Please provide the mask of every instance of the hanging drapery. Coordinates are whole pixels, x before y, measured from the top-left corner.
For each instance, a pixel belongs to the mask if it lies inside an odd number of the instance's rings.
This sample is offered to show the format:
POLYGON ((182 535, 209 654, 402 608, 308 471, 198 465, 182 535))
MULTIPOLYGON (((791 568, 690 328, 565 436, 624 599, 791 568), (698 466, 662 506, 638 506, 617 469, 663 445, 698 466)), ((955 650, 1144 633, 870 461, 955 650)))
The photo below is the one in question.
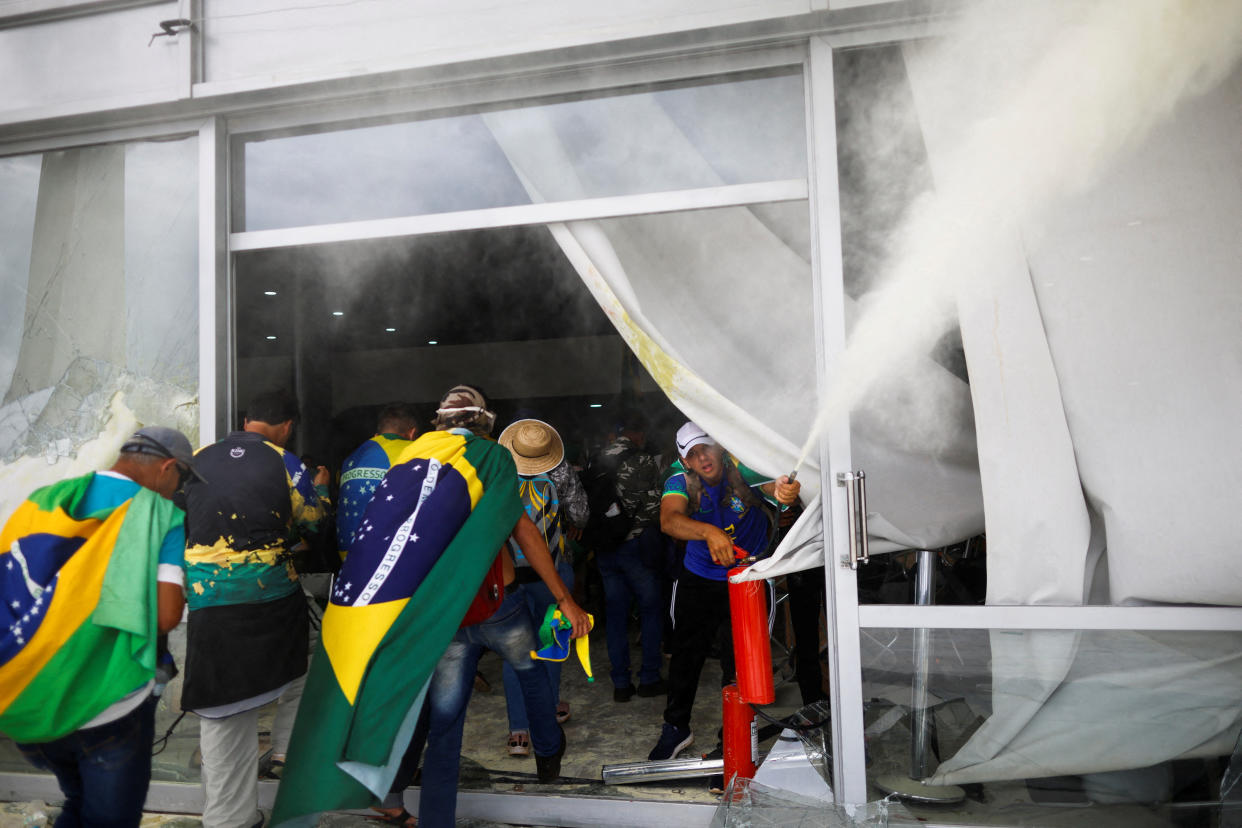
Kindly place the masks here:
MULTIPOLYGON (((816 413, 815 325, 806 204, 796 201, 550 225, 553 236, 619 332, 672 402, 747 464, 774 477, 794 470, 816 413)), ((901 423, 924 418, 928 410, 942 404, 970 414, 966 385, 929 360, 924 365, 937 395, 930 401, 893 396, 878 417, 863 416, 854 445, 855 466, 868 464, 874 551, 944 545, 979 532, 982 514, 970 422, 952 422, 930 450, 899 435, 901 423)), ((593 156, 624 157, 624 148, 608 129, 609 119, 583 117, 580 101, 572 124, 547 107, 485 115, 486 122, 535 201, 575 200, 597 190, 628 192, 626 164, 596 165, 572 148, 587 146, 593 156)), ((621 116, 655 135, 684 187, 727 184, 659 101, 641 94, 608 101, 610 119, 621 116)), ((817 448, 798 466, 807 509, 772 559, 752 567, 754 577, 770 577, 823 564, 817 448)))
MULTIPOLYGON (((1219 175, 1242 164, 1237 138, 1242 73, 1220 77, 1236 60, 1237 45, 1212 37, 1212 29, 1236 33, 1236 21, 1171 20, 1148 3, 1139 14, 1115 8, 1126 21, 1100 27, 1126 41, 1125 49, 1097 46, 1117 67, 1082 48, 1102 7, 1072 7, 1083 16, 1041 53, 1025 78, 1005 77, 995 104, 965 94, 960 61, 939 61, 932 47, 906 46, 906 65, 942 207, 962 204, 1010 223, 965 222, 981 244, 977 279, 961 284, 958 306, 975 407, 988 535, 988 604, 1242 604, 1242 576, 1233 547, 1242 528, 1239 411, 1242 388, 1236 321, 1242 317, 1242 281, 1236 276, 1242 196, 1234 177, 1219 175), (1054 68, 1095 57, 1090 84, 1066 90, 1054 68), (1168 52, 1169 63, 1132 47, 1148 25, 1168 52), (954 190, 989 178, 994 192, 955 202, 954 190), (1010 164, 997 175, 980 169, 980 160, 1010 164)), ((1125 771, 1181 758, 1227 754, 1242 724, 1242 633, 992 632, 992 715, 930 780, 937 784, 1125 771)), ((1027 56, 1009 51, 1006 58, 1019 67, 1027 56)))

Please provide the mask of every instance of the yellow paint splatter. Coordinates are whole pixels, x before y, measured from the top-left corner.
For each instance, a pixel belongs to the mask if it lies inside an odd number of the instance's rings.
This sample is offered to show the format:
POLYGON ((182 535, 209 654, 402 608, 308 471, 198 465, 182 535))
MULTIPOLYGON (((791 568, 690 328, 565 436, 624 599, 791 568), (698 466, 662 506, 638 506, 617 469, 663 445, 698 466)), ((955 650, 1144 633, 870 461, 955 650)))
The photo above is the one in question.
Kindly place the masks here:
POLYGON ((221 537, 210 545, 199 544, 188 547, 185 553, 186 564, 195 565, 212 565, 230 571, 236 564, 254 561, 268 565, 277 565, 284 553, 283 545, 278 543, 263 549, 239 551, 234 548, 232 538, 221 537))

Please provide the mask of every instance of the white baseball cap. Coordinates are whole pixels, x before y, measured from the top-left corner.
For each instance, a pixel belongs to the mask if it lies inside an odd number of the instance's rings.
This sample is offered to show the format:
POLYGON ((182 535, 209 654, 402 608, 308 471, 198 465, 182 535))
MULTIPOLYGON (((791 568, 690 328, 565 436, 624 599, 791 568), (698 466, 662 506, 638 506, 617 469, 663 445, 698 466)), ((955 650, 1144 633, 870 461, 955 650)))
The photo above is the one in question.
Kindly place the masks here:
POLYGON ((686 422, 678 431, 676 435, 677 448, 681 457, 685 458, 693 447, 700 445, 714 446, 718 444, 703 429, 693 422, 686 422))

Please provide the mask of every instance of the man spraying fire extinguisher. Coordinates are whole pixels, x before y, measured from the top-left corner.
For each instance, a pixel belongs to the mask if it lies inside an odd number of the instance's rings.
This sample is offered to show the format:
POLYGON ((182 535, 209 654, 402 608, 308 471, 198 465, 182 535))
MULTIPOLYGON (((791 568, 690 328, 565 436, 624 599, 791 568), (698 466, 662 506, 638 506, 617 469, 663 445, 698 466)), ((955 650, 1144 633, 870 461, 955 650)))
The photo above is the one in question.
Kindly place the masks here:
MULTIPOLYGON (((761 498, 784 509, 796 503, 801 485, 785 476, 775 480, 762 477, 734 460, 697 425, 689 421, 677 431, 676 442, 681 459, 666 482, 661 502, 661 530, 672 537, 687 541, 683 568, 673 594, 674 626, 668 680, 668 694, 661 737, 647 758, 654 761, 672 758, 695 741, 689 725, 699 678, 708 652, 723 627, 729 641, 730 612, 727 580, 729 569, 736 564, 736 547, 751 555, 763 555, 767 547, 769 523, 761 504, 761 498)), ((722 686, 734 682, 735 666, 731 647, 721 648, 722 686)))

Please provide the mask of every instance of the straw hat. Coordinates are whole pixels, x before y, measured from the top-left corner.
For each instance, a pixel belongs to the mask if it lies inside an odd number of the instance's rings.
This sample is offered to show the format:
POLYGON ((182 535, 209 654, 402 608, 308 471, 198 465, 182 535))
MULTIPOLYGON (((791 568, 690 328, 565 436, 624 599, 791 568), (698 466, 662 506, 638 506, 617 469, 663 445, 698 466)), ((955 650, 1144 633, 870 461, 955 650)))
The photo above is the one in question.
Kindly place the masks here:
POLYGON ((498 439, 499 443, 509 450, 513 457, 519 475, 530 476, 546 473, 559 465, 564 457, 563 443, 559 435, 553 427, 537 419, 522 419, 511 424, 503 430, 498 439))

